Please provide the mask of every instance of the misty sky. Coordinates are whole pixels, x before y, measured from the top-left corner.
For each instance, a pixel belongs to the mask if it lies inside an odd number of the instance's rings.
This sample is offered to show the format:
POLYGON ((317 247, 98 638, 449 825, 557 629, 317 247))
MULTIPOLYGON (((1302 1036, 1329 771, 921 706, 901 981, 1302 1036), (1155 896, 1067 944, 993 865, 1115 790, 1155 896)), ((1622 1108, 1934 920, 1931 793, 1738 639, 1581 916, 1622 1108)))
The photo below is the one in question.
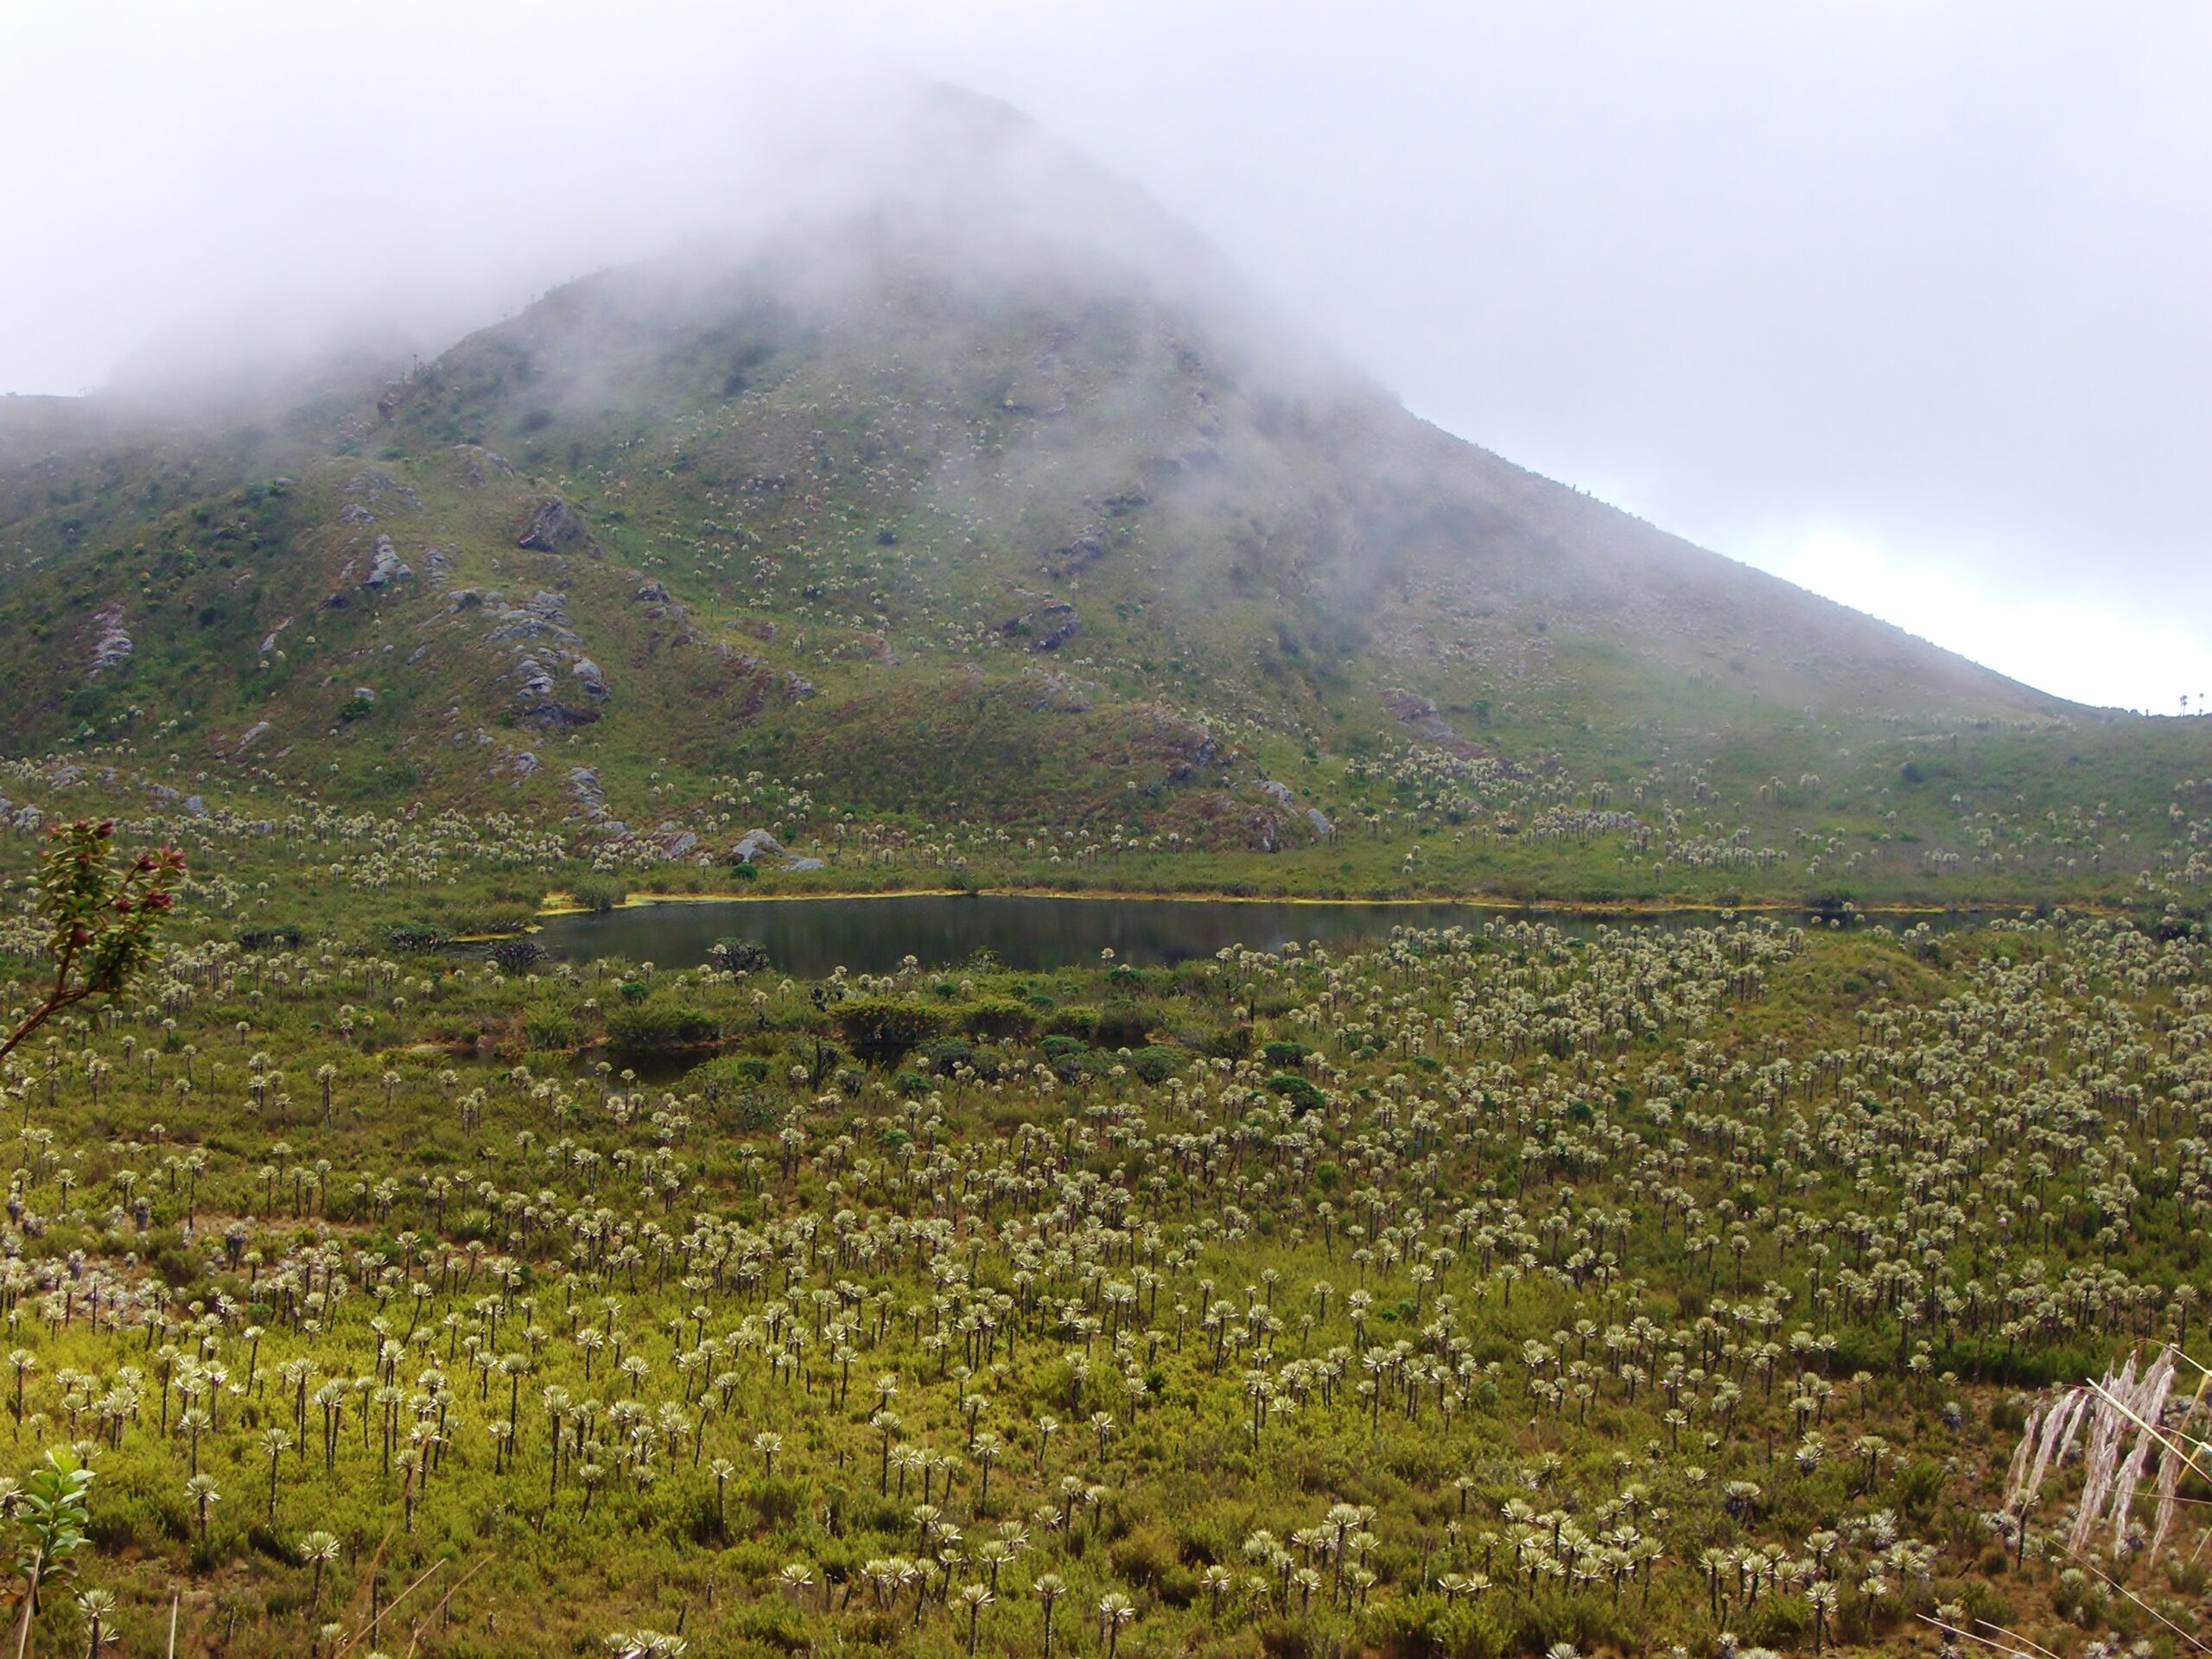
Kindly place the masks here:
POLYGON ((2200 4, 1586 4, 1002 3, 782 6, 482 4, 99 5, 0 3, 0 390, 65 393, 99 385, 149 338, 296 333, 397 307, 432 336, 493 320, 555 282, 709 229, 729 203, 773 194, 791 146, 875 77, 919 73, 998 95, 1077 143, 1201 229, 1287 308, 1437 423, 1651 519, 2068 696, 2167 713, 2212 690, 2212 550, 2202 521, 2212 422, 2211 8, 2200 4))

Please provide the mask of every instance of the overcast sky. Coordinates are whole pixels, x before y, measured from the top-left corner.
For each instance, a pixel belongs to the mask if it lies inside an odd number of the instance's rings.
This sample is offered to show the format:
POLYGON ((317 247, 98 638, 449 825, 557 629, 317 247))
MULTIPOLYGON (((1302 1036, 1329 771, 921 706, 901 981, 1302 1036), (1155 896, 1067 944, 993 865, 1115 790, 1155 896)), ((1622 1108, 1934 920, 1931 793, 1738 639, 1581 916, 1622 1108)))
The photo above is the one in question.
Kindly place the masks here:
POLYGON ((2212 6, 2172 5, 1529 3, 1149 3, 667 4, 0 3, 0 390, 69 392, 100 385, 138 344, 213 309, 290 320, 303 293, 337 311, 431 294, 459 321, 491 321, 554 280, 678 240, 721 201, 767 188, 765 158, 862 77, 914 71, 999 95, 1085 148, 1200 228, 1289 310, 1439 424, 1665 525, 2069 696, 2168 713, 2212 691, 2212 543, 2203 526, 2212 433, 2212 6))

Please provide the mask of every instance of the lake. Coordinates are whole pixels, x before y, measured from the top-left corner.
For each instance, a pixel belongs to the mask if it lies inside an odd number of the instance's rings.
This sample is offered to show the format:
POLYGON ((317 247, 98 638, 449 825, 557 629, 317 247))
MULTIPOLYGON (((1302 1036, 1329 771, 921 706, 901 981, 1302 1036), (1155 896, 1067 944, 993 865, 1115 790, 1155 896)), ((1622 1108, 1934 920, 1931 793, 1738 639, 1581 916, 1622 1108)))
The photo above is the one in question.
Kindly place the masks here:
MULTIPOLYGON (((840 965, 855 973, 888 973, 911 953, 927 969, 955 965, 987 949, 1011 969, 1038 971, 1100 961, 1104 951, 1136 966, 1168 964, 1211 955, 1230 944, 1269 950, 1292 941, 1342 947, 1385 938, 1395 927, 1479 927, 1519 912, 1448 903, 1290 903, 987 894, 776 899, 654 904, 547 919, 535 937, 552 957, 575 962, 616 957, 676 969, 700 965, 716 941, 738 936, 762 943, 774 969, 803 977, 824 976, 840 965)), ((1716 918, 1708 914, 1623 919, 1611 925, 1711 925, 1716 918)), ((1548 916, 1541 918, 1585 935, 1606 924, 1596 918, 1548 916)))

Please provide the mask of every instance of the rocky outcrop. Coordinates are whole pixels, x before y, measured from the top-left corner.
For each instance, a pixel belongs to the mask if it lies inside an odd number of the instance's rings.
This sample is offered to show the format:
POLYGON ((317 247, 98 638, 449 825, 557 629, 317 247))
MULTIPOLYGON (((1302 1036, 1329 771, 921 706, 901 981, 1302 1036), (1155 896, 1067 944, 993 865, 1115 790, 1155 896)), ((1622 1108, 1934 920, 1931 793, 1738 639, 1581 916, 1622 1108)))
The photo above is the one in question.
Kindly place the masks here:
POLYGON ((1086 686, 1065 673, 1032 669, 1026 671, 1031 677, 1030 707, 1066 714, 1082 714, 1089 712, 1094 704, 1086 686))
POLYGON ((1001 623, 999 631, 1008 639, 1027 639, 1032 651, 1040 652, 1056 650, 1076 634, 1080 626, 1076 606, 1066 601, 1054 601, 1001 623))
POLYGON ((342 512, 340 516, 359 523, 373 523, 379 513, 399 509, 419 511, 422 504, 416 493, 393 475, 379 470, 369 470, 355 475, 340 491, 353 512, 342 512))
POLYGON ((413 576, 413 570, 401 559, 390 537, 380 536, 378 539, 370 571, 364 584, 370 588, 381 588, 413 576))
POLYGON ((1043 570, 1057 578, 1075 575, 1106 557, 1111 548, 1103 534, 1086 533, 1076 537, 1045 555, 1039 564, 1043 570))
POLYGON ((1465 741, 1443 717, 1433 700, 1402 688, 1384 688, 1379 695, 1384 708, 1411 734, 1467 759, 1485 753, 1481 746, 1465 741))
POLYGON ((472 444, 456 444, 451 451, 461 480, 470 487, 480 487, 493 476, 509 480, 515 475, 512 464, 494 452, 472 444))
POLYGON ((116 601, 97 611, 92 618, 93 633, 90 663, 90 676, 96 678, 103 673, 122 666, 132 658, 136 646, 125 626, 125 612, 122 601, 116 601))
POLYGON ((785 849, 779 841, 769 831, 760 829, 747 830, 732 848, 730 856, 734 861, 753 863, 766 856, 784 856, 785 849))
POLYGON ((561 498, 556 496, 548 498, 537 506, 522 534, 518 538, 517 545, 524 549, 548 553, 559 552, 585 541, 582 520, 561 498))
POLYGON ((1319 808, 1308 807, 1306 811, 1306 816, 1317 835, 1325 838, 1334 835, 1334 824, 1319 808))

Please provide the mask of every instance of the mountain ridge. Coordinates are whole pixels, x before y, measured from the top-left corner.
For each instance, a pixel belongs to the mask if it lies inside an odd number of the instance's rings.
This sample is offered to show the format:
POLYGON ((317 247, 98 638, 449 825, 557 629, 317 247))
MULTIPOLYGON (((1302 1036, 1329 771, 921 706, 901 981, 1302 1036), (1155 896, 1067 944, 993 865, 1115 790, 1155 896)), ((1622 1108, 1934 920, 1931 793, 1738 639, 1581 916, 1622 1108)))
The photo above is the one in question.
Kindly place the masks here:
MULTIPOLYGON (((1667 532, 1417 419, 1377 385, 1255 305, 1206 244, 1071 151, 939 98, 928 107, 958 138, 929 188, 590 275, 388 377, 345 370, 225 416, 127 400, 0 404, 0 731, 17 749, 159 741, 221 776, 370 801, 409 799, 556 814, 580 836, 683 837, 733 775, 789 776, 855 814, 1130 828, 1185 846, 1280 853, 1326 843, 1374 755, 1463 769, 1452 798, 1494 820, 1561 802, 1728 796, 1757 836, 1813 833, 1775 794, 1842 768, 1872 794, 1915 735, 1986 732, 1993 746, 2112 722, 1667 532), (1007 206, 1041 175, 1050 185, 1036 213, 1007 206)), ((1954 791, 1958 817, 2027 803, 2018 778, 1954 791)))

